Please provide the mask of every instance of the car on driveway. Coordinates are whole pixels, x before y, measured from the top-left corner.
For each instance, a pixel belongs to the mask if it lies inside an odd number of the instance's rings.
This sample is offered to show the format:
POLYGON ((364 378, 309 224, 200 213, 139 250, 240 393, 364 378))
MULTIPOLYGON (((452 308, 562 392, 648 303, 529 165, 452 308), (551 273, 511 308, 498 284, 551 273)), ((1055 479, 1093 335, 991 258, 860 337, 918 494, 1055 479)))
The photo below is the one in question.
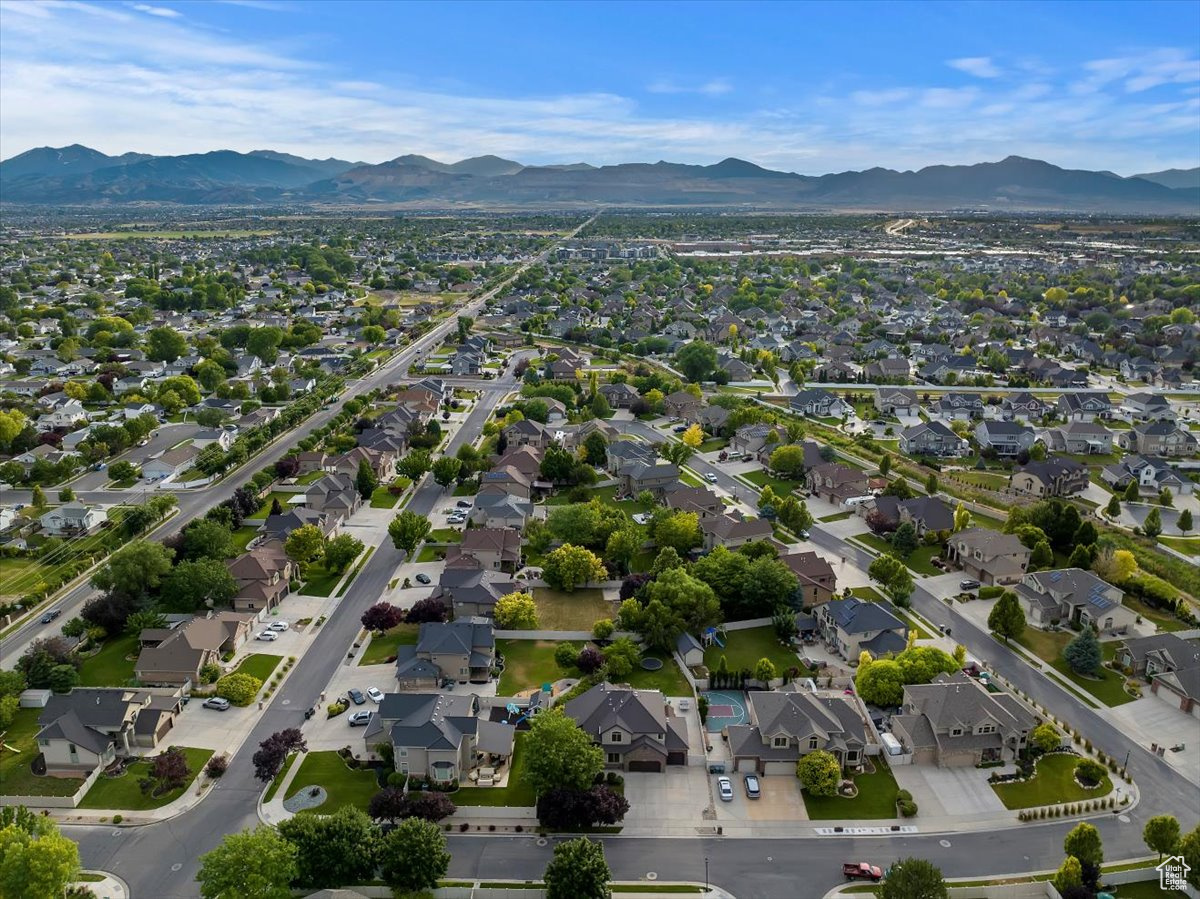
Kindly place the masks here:
POLYGON ((717 778, 718 784, 718 789, 720 797, 722 801, 732 801, 734 797, 734 793, 731 778, 722 776, 717 778))
POLYGON ((61 615, 61 609, 55 609, 55 610, 48 612, 41 617, 40 622, 43 624, 48 624, 52 622, 61 615))
POLYGON ((368 724, 373 713, 365 710, 351 713, 348 717, 348 723, 350 727, 364 726, 368 724))
POLYGON ((970 579, 965 579, 960 581, 959 585, 961 590, 969 590, 978 589, 981 585, 978 580, 970 579))
POLYGON ((272 630, 264 630, 256 635, 256 640, 270 642, 278 640, 278 634, 272 630))
POLYGON ((362 691, 353 688, 347 691, 347 694, 351 701, 356 705, 363 705, 366 701, 365 697, 362 691))
POLYGON ((219 697, 211 697, 203 702, 203 707, 223 711, 230 709, 230 702, 226 699, 219 697))
POLYGON ((383 692, 376 687, 371 687, 367 689, 366 694, 373 702, 378 703, 382 702, 384 696, 383 692))
POLYGON ((427 585, 431 584, 431 579, 429 575, 424 573, 419 573, 415 576, 415 580, 419 583, 423 585, 427 585))
POLYGON ((287 621, 277 620, 268 625, 268 630, 279 632, 284 632, 289 630, 289 624, 287 621))
POLYGON ((753 799, 757 799, 761 797, 760 783, 758 777, 753 774, 747 774, 744 778, 744 786, 747 797, 753 799))
POLYGON ((457 501, 456 506, 461 509, 470 509, 473 505, 473 501, 469 500, 462 499, 457 501))

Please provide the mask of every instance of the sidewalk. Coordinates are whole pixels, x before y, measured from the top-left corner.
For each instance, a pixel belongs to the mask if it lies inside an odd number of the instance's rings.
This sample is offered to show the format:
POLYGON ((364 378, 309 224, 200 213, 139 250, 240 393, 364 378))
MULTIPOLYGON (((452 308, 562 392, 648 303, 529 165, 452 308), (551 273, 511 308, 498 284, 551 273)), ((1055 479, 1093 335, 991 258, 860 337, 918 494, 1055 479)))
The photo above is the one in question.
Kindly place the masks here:
POLYGON ((99 899, 130 899, 131 893, 127 884, 115 875, 104 871, 82 871, 80 876, 101 876, 101 881, 78 881, 77 885, 88 889, 99 899))

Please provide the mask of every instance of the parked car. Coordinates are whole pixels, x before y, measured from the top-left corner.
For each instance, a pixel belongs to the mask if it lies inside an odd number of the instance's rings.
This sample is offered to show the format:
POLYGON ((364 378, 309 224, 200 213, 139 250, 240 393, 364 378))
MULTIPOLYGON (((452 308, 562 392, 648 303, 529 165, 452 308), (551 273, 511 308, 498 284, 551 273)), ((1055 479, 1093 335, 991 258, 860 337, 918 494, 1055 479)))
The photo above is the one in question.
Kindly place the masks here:
POLYGON ((365 697, 362 691, 353 688, 347 691, 347 694, 351 701, 356 705, 363 705, 366 701, 365 697))
POLYGON ((261 641, 272 642, 278 640, 278 635, 275 631, 269 630, 264 630, 256 635, 256 640, 261 641))
POLYGON ((458 513, 455 513, 447 518, 447 523, 452 525, 465 523, 465 516, 458 513))
POLYGON ((688 425, 684 424, 681 424, 674 427, 673 430, 676 433, 683 433, 688 430, 688 425))
POLYGON ((372 712, 364 710, 351 713, 348 717, 348 724, 352 727, 367 725, 371 717, 372 712))
POLYGON ((848 880, 861 879, 868 879, 877 882, 883 878, 883 871, 878 867, 865 862, 859 862, 857 863, 843 863, 843 874, 848 880))
POLYGON ((226 699, 219 697, 212 697, 205 700, 202 707, 223 711, 230 709, 230 702, 226 699))
POLYGON ((284 632, 289 630, 289 624, 287 621, 277 620, 268 625, 268 630, 279 632, 284 632))
POLYGON ((718 790, 722 801, 733 801, 734 793, 731 778, 722 776, 718 778, 718 790))
POLYGON ((761 795, 760 785, 758 777, 753 774, 747 774, 744 778, 744 786, 747 797, 753 799, 758 799, 761 795))
POLYGON ((461 499, 457 501, 456 506, 461 509, 468 509, 472 508, 473 504, 472 500, 461 499))
POLYGON ((419 583, 423 585, 427 585, 431 584, 431 579, 429 575, 424 573, 419 573, 415 576, 415 580, 419 583))
POLYGON ((799 529, 796 533, 800 538, 805 540, 810 539, 810 531, 803 529, 799 529))
POLYGON ((50 611, 43 615, 40 620, 42 624, 48 624, 52 622, 61 615, 61 609, 56 609, 51 611, 50 611))
POLYGON ((716 484, 718 479, 714 473, 709 472, 704 474, 704 479, 710 483, 716 484))
POLYGON ((981 585, 979 581, 974 579, 965 579, 960 581, 960 589, 965 590, 969 590, 978 589, 981 585))
POLYGON ((376 687, 371 687, 367 689, 366 694, 373 702, 380 703, 384 698, 383 692, 376 687))

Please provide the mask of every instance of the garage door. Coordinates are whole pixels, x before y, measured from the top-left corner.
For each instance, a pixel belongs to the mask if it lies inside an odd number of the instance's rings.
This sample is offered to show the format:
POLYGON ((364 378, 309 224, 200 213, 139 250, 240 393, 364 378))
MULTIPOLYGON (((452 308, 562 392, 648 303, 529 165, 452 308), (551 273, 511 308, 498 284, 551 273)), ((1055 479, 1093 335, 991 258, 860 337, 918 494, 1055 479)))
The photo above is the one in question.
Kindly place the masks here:
POLYGON ((682 751, 668 752, 667 765, 687 765, 687 753, 682 751))
POLYGON ((794 775, 796 768, 795 763, 776 761, 764 763, 763 775, 794 775))
POLYGON ((757 763, 756 759, 748 758, 743 758, 736 759, 735 768, 736 771, 749 772, 757 772, 757 763))
POLYGON ((661 762, 657 761, 635 761, 628 762, 627 770, 631 772, 661 772, 662 768, 661 762))

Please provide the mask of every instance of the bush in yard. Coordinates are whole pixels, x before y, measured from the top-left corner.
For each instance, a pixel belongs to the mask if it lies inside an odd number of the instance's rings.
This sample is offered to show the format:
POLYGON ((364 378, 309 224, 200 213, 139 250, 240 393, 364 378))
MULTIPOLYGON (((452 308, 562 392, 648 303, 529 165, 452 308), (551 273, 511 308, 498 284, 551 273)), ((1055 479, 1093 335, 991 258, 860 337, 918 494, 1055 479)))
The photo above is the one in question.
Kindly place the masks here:
POLYGON ((247 706, 254 700, 263 685, 262 680, 245 673, 234 673, 220 678, 216 683, 215 692, 217 696, 223 697, 236 706, 247 706))
POLYGON ((377 831, 368 816, 357 808, 344 807, 329 815, 297 815, 278 824, 279 833, 299 849, 297 857, 299 868, 295 883, 306 888, 329 888, 349 883, 361 883, 373 876, 377 865, 378 853, 377 831))
POLYGON ((980 599, 989 599, 999 597, 1004 591, 1003 586, 993 585, 983 585, 978 590, 978 595, 980 599))
POLYGON ((445 848, 445 837, 436 823, 410 818, 402 822, 381 840, 379 859, 384 881, 396 891, 432 890, 448 869, 450 855, 445 848))
POLYGON ((346 703, 340 701, 329 704, 327 707, 327 717, 330 718, 335 717, 345 712, 348 707, 346 703))
POLYGON ((569 669, 574 668, 580 651, 574 645, 568 642, 564 642, 557 645, 554 655, 556 664, 563 669, 569 669))
POLYGON ((629 809, 629 803, 618 793, 604 785, 595 785, 587 790, 565 788, 553 789, 539 796, 537 806, 537 816, 542 825, 553 830, 576 830, 595 825, 611 826, 621 821, 629 809))
POLYGON ((841 767, 833 754, 823 750, 807 753, 798 761, 796 770, 797 776, 801 781, 803 789, 813 796, 835 796, 841 779, 841 767))
POLYGON ((1085 626, 1083 630, 1064 647, 1062 654, 1063 658, 1074 671, 1081 674, 1092 674, 1101 668, 1101 649, 1095 631, 1089 626, 1085 626))
POLYGON ((615 641, 603 650, 603 656, 611 676, 619 678, 628 676, 640 661, 641 655, 641 650, 630 638, 624 637, 615 641))
POLYGON ((204 665, 200 670, 200 678, 202 684, 211 684, 216 682, 221 676, 221 667, 215 663, 210 662, 204 665))
POLYGON ((605 663, 604 657, 598 649, 590 645, 584 647, 579 653, 574 663, 577 668, 584 674, 591 674, 600 669, 605 663))
POLYGON ((611 619, 604 618, 599 620, 594 623, 592 632, 594 637, 598 640, 606 640, 611 636, 615 629, 615 627, 611 619))
POLYGON ((776 665, 768 658, 764 657, 758 661, 754 670, 755 679, 765 683, 769 682, 777 676, 776 665))
POLYGON ((1091 787, 1099 785, 1107 773, 1105 767, 1095 760, 1085 758, 1080 760, 1074 768, 1074 774, 1077 779, 1086 786, 1091 787))
POLYGON ((171 747, 150 760, 150 770, 146 777, 139 780, 139 787, 144 795, 159 796, 172 790, 181 788, 187 783, 191 773, 186 756, 180 748, 171 747))
POLYGON ((1043 753, 1049 752, 1059 747, 1062 741, 1062 737, 1053 725, 1047 722, 1036 726, 1030 735, 1030 742, 1033 747, 1043 753))
POLYGON ((215 779, 219 778, 227 771, 229 762, 228 757, 223 754, 216 754, 210 758, 206 766, 205 771, 208 777, 215 779))
POLYGON ((405 621, 406 617, 403 610, 387 602, 380 602, 371 606, 362 614, 361 619, 364 628, 377 633, 382 633, 405 621))
POLYGON ((506 594, 498 599, 495 604, 493 614, 496 627, 503 630, 535 630, 538 626, 538 619, 536 606, 533 597, 527 593, 517 591, 506 594))
POLYGON ((444 602, 439 599, 428 597, 415 603, 404 618, 407 623, 445 622, 448 617, 448 611, 444 602))
POLYGON ((891 868, 879 891, 879 899, 946 899, 949 895, 941 870, 926 860, 909 857, 898 861, 891 868))
POLYGON ((899 810, 902 817, 908 818, 916 815, 918 811, 918 807, 916 803, 910 799, 905 800, 899 800, 897 804, 899 810))

